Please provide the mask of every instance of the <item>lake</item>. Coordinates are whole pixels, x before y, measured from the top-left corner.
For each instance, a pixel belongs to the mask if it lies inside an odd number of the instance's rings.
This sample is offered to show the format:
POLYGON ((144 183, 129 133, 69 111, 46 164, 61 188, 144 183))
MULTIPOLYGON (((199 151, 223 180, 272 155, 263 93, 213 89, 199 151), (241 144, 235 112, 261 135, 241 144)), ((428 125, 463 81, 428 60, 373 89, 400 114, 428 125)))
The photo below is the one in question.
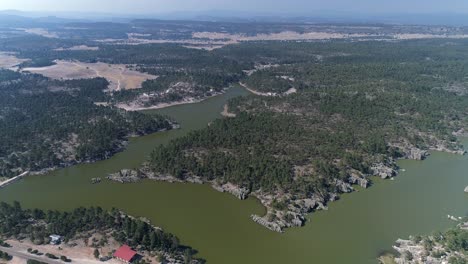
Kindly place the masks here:
POLYGON ((313 213, 304 227, 288 229, 284 234, 272 232, 250 220, 250 214, 262 214, 266 211, 254 197, 241 202, 232 195, 218 192, 206 185, 170 183, 147 181, 131 184, 123 184, 105 181, 100 184, 91 185, 91 178, 104 177, 123 168, 137 168, 159 144, 164 144, 193 130, 202 128, 215 119, 219 118, 224 105, 230 98, 249 94, 246 90, 234 86, 226 94, 208 99, 200 103, 176 106, 146 113, 161 113, 172 117, 181 124, 181 129, 163 132, 132 139, 127 149, 108 160, 61 169, 41 176, 31 176, 0 190, 0 201, 20 201, 24 207, 33 208, 67 210, 82 206, 101 206, 108 209, 115 207, 135 216, 144 216, 155 224, 178 236, 182 242, 199 250, 199 256, 207 259, 208 263, 236 264, 317 263, 376 264, 379 253, 390 249, 396 238, 405 238, 413 234, 426 234, 454 226, 454 222, 447 219, 447 215, 468 216, 468 196, 463 191, 468 182, 468 157, 435 152, 425 161, 401 160, 398 165, 405 169, 394 181, 373 179, 374 185, 369 189, 343 195, 340 200, 329 205, 329 210, 313 213))

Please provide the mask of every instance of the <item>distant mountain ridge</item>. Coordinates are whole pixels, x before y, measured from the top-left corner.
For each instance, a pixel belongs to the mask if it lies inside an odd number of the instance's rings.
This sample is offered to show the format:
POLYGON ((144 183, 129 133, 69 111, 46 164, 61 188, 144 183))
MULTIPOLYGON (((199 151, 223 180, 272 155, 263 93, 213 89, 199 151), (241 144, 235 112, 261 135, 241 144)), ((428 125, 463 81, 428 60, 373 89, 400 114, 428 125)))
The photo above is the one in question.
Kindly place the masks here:
POLYGON ((468 14, 458 13, 419 13, 377 13, 373 14, 367 13, 325 11, 309 13, 293 14, 248 12, 242 11, 215 10, 186 12, 155 13, 141 14, 104 13, 92 12, 31 12, 15 10, 4 10, 0 12, 0 22, 24 22, 60 23, 75 22, 105 21, 110 22, 128 22, 134 19, 150 19, 173 20, 223 22, 246 23, 258 22, 291 23, 368 23, 373 24, 377 23, 392 24, 438 25, 457 26, 468 26, 468 14))

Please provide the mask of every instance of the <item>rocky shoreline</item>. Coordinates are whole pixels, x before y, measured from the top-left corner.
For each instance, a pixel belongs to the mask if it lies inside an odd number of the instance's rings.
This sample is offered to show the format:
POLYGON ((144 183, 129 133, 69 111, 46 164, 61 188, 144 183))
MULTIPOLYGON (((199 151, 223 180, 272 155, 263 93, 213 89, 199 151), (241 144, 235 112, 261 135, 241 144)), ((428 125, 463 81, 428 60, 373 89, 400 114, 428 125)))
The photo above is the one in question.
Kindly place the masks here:
MULTIPOLYGON (((446 241, 448 232, 444 234, 440 233, 437 235, 423 237, 418 236, 407 239, 398 239, 393 247, 396 252, 398 252, 398 256, 391 256, 395 263, 400 264, 406 264, 429 263, 433 264, 456 263, 465 263, 468 261, 468 257, 464 251, 454 250, 453 245, 449 245, 450 243, 446 241), (464 262, 458 262, 455 260, 462 261, 464 262)), ((452 234, 455 232, 466 233, 468 229, 468 223, 453 217, 455 221, 461 222, 457 226, 457 227, 451 230, 452 234)), ((464 243, 460 241, 459 243, 464 243)))
POLYGON ((116 107, 127 111, 139 111, 154 110, 166 108, 174 106, 181 105, 199 103, 211 98, 221 95, 228 89, 226 88, 219 92, 214 92, 209 96, 189 97, 185 97, 183 100, 164 103, 159 103, 155 105, 147 106, 143 105, 140 101, 135 101, 127 103, 119 103, 115 104, 116 107))
MULTIPOLYGON (((370 177, 375 176, 384 179, 390 179, 398 175, 398 166, 396 165, 397 159, 389 158, 384 162, 373 163, 370 167, 370 173, 366 174, 356 170, 350 169, 347 173, 348 175, 345 180, 335 180, 334 184, 338 189, 337 193, 315 194, 310 197, 297 197, 290 193, 276 192, 278 193, 267 193, 260 190, 252 192, 247 188, 233 184, 228 182, 222 183, 214 181, 204 181, 201 177, 195 176, 189 176, 183 179, 179 179, 170 175, 157 175, 148 168, 146 164, 141 168, 137 170, 122 170, 114 174, 108 175, 107 179, 122 183, 131 183, 146 179, 169 182, 205 184, 210 184, 216 191, 229 193, 242 200, 246 199, 250 195, 259 199, 262 205, 266 207, 267 212, 264 216, 254 215, 250 216, 253 221, 275 232, 284 232, 286 228, 303 226, 307 220, 306 217, 309 213, 319 210, 327 210, 327 204, 338 199, 341 193, 349 193, 355 191, 354 184, 367 189, 371 183, 370 177), (284 208, 275 208, 274 204, 278 201, 284 201, 284 208)), ((466 151, 459 149, 450 149, 446 147, 434 146, 424 150, 415 147, 408 144, 392 145, 398 148, 402 154, 401 159, 423 160, 430 155, 428 150, 444 151, 450 153, 464 155, 466 151)))

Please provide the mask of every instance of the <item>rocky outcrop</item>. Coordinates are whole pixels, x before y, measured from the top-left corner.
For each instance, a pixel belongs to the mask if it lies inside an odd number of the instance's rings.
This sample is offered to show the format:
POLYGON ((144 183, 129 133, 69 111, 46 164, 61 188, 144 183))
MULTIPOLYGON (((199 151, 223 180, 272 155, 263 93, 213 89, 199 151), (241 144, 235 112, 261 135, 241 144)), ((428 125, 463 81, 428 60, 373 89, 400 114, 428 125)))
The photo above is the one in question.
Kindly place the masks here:
POLYGON ((283 232, 284 229, 291 227, 296 227, 303 226, 306 221, 306 215, 312 211, 321 210, 327 210, 326 202, 333 201, 338 199, 338 195, 334 193, 327 194, 327 197, 321 197, 317 195, 313 195, 308 198, 299 198, 290 194, 280 193, 271 194, 258 191, 251 194, 255 195, 267 209, 267 214, 261 217, 256 215, 250 217, 257 223, 262 225, 271 230, 278 232, 283 232), (281 208, 275 207, 275 201, 277 203, 281 200, 285 207, 281 208))
POLYGON ((335 184, 339 191, 343 193, 348 193, 354 191, 353 187, 348 183, 338 179, 335 179, 335 184))
POLYGON ((116 181, 122 183, 133 183, 138 181, 146 176, 139 171, 126 169, 123 169, 119 171, 119 172, 111 174, 106 178, 113 181, 116 181))
POLYGON ((369 185, 369 180, 363 177, 360 177, 355 175, 351 175, 348 179, 348 181, 352 184, 356 184, 364 188, 367 188, 369 185))
POLYGON ((91 181, 92 184, 96 184, 101 183, 102 179, 98 177, 99 178, 92 178, 91 181))
POLYGON ((377 164, 373 164, 370 169, 373 175, 381 177, 383 179, 391 178, 395 176, 396 176, 397 173, 393 168, 386 165, 382 163, 375 163, 377 164))
POLYGON ((298 227, 303 226, 306 220, 304 216, 302 214, 298 214, 290 212, 287 212, 287 219, 279 219, 277 218, 273 220, 269 220, 268 221, 267 216, 261 217, 257 215, 251 215, 251 219, 255 222, 273 231, 283 233, 285 228, 294 227, 298 227))
POLYGON ((402 156, 401 158, 406 159, 420 160, 424 160, 429 155, 428 151, 420 149, 421 148, 416 147, 410 143, 408 142, 399 142, 395 143, 390 143, 389 146, 398 149, 402 156))
POLYGON ((262 217, 261 217, 257 215, 251 215, 251 219, 255 222, 273 231, 282 233, 283 231, 281 227, 275 222, 271 222, 262 217))
POLYGON ((466 150, 459 148, 452 149, 445 147, 447 146, 440 145, 436 145, 438 146, 430 147, 431 150, 444 152, 459 155, 465 155, 467 153, 466 150))
POLYGON ((230 183, 224 184, 222 185, 214 183, 212 186, 214 189, 220 192, 226 192, 231 194, 237 197, 238 199, 243 200, 247 199, 248 195, 250 192, 250 190, 246 188, 240 187, 230 183))
MULTIPOLYGON (((453 244, 446 239, 440 239, 448 236, 449 233, 455 232, 459 233, 459 237, 465 237, 468 233, 467 229, 468 223, 462 222, 458 226, 444 234, 442 234, 437 238, 434 236, 412 237, 408 240, 398 239, 393 247, 399 254, 399 256, 394 258, 395 262, 399 264, 417 264, 422 263, 435 264, 458 263, 466 263, 468 256, 462 246, 457 246, 453 247, 453 244)), ((463 221, 461 217, 457 218, 452 216, 456 221, 463 221)))
POLYGON ((468 193, 468 185, 466 188, 465 186, 464 192, 467 193, 468 193))
POLYGON ((416 148, 412 148, 406 153, 406 157, 407 159, 420 160, 424 160, 429 154, 427 151, 416 148))

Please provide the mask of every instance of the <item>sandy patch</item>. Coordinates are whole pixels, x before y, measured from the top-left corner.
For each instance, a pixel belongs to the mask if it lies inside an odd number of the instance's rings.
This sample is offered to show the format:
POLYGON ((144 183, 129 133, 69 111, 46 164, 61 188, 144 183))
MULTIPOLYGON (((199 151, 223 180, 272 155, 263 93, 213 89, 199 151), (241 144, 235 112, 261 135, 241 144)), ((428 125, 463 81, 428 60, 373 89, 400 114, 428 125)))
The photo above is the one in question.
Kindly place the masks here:
POLYGON ((373 36, 369 34, 348 34, 338 33, 316 32, 300 33, 292 31, 284 31, 284 32, 269 34, 258 34, 254 36, 248 36, 244 34, 234 34, 214 32, 197 32, 193 33, 193 38, 198 39, 222 40, 241 41, 257 41, 280 40, 315 40, 338 39, 352 38, 369 37, 373 36))
MULTIPOLYGON (((30 248, 38 251, 44 254, 49 253, 58 257, 65 256, 71 259, 71 263, 90 264, 98 264, 102 262, 94 257, 94 252, 95 248, 98 248, 101 257, 112 256, 115 251, 122 245, 111 237, 109 233, 101 233, 90 233, 89 236, 84 234, 82 237, 76 238, 67 244, 63 243, 59 245, 52 245, 48 244, 44 245, 35 245, 28 240, 19 241, 15 240, 7 240, 7 241, 15 252, 26 254, 26 256, 33 255, 27 251, 30 248), (99 242, 105 237, 106 242, 102 244, 99 242)), ((145 251, 138 251, 138 254, 146 260, 156 264, 158 263, 155 256, 151 255, 145 251)), ((114 264, 122 264, 115 259, 110 259, 103 263, 114 264)), ((26 263, 19 258, 17 264, 26 263)), ((59 259, 58 262, 62 262, 59 259)))
POLYGON ((16 257, 12 257, 14 258, 10 261, 6 263, 11 264, 26 264, 27 262, 27 260, 22 258, 16 257))
POLYGON ((203 99, 187 98, 185 100, 168 103, 159 103, 155 105, 147 107, 141 106, 140 104, 132 102, 133 103, 120 103, 116 105, 114 105, 118 108, 123 109, 127 111, 136 111, 153 110, 165 108, 180 105, 198 103, 203 101, 204 100, 209 99, 207 98, 203 99))
MULTIPOLYGON (((376 34, 358 34, 354 33, 350 34, 344 33, 320 32, 314 32, 300 33, 292 31, 282 31, 284 32, 269 34, 258 34, 254 36, 248 36, 244 34, 234 34, 215 32, 196 32, 191 35, 195 39, 201 39, 217 41, 232 42, 255 41, 296 41, 319 40, 342 39, 365 38, 371 38, 382 37, 382 35, 376 34)), ((463 34, 454 35, 442 34, 444 35, 434 34, 386 34, 385 36, 387 37, 404 40, 411 39, 420 39, 443 38, 454 38, 459 39, 464 38, 468 38, 468 35, 461 35, 463 34)))
POLYGON ((110 82, 109 89, 114 91, 130 89, 136 89, 141 88, 141 86, 144 81, 157 78, 157 76, 143 73, 128 69, 126 65, 120 64, 92 63, 87 63, 72 61, 57 60, 55 65, 37 68, 26 68, 22 70, 43 75, 50 78, 57 79, 86 79, 100 77, 107 79, 110 82))
POLYGON ((267 92, 267 93, 257 91, 249 87, 245 84, 243 83, 239 83, 239 85, 240 85, 253 94, 260 96, 271 97, 285 96, 288 95, 292 94, 297 93, 297 89, 295 88, 291 88, 289 89, 285 92, 281 94, 271 92, 267 92))
POLYGON ((230 118, 236 117, 236 114, 234 113, 229 112, 229 108, 227 104, 225 104, 222 112, 221 113, 222 116, 230 118))
POLYGON ((225 40, 227 41, 219 40, 212 40, 206 39, 208 40, 197 39, 181 40, 159 39, 159 40, 139 38, 135 37, 130 37, 127 39, 108 39, 96 40, 99 42, 108 44, 129 45, 155 44, 164 44, 168 43, 181 44, 186 48, 199 49, 211 50, 223 47, 227 45, 237 43, 237 41, 231 40, 225 40))
MULTIPOLYGON (((71 247, 64 245, 57 246, 53 245, 35 245, 28 241, 23 241, 21 242, 13 240, 8 240, 6 241, 13 246, 11 247, 20 253, 31 254, 27 252, 28 248, 36 249, 40 252, 53 254, 58 257, 63 255, 68 257, 68 258, 72 259, 72 263, 94 264, 103 263, 94 257, 94 248, 88 247, 80 243, 77 246, 71 247)), ((114 264, 120 264, 117 260, 111 259, 105 263, 114 264)), ((102 255, 106 254, 111 251, 107 248, 102 250, 102 255)), ((25 263, 24 260, 18 259, 18 263, 25 263)), ((114 246, 117 247, 117 245, 114 246)))
POLYGON ((58 38, 58 35, 45 29, 41 28, 18 28, 18 30, 21 30, 27 33, 32 34, 38 35, 49 38, 58 38))
POLYGON ((62 48, 54 49, 57 51, 95 51, 99 50, 99 47, 92 47, 84 45, 78 45, 80 46, 75 46, 68 48, 62 48))
POLYGON ((403 40, 420 39, 424 39, 443 38, 462 39, 468 38, 468 35, 464 35, 460 34, 456 35, 446 35, 426 34, 418 34, 414 33, 416 34, 398 34, 394 35, 394 38, 403 40))

